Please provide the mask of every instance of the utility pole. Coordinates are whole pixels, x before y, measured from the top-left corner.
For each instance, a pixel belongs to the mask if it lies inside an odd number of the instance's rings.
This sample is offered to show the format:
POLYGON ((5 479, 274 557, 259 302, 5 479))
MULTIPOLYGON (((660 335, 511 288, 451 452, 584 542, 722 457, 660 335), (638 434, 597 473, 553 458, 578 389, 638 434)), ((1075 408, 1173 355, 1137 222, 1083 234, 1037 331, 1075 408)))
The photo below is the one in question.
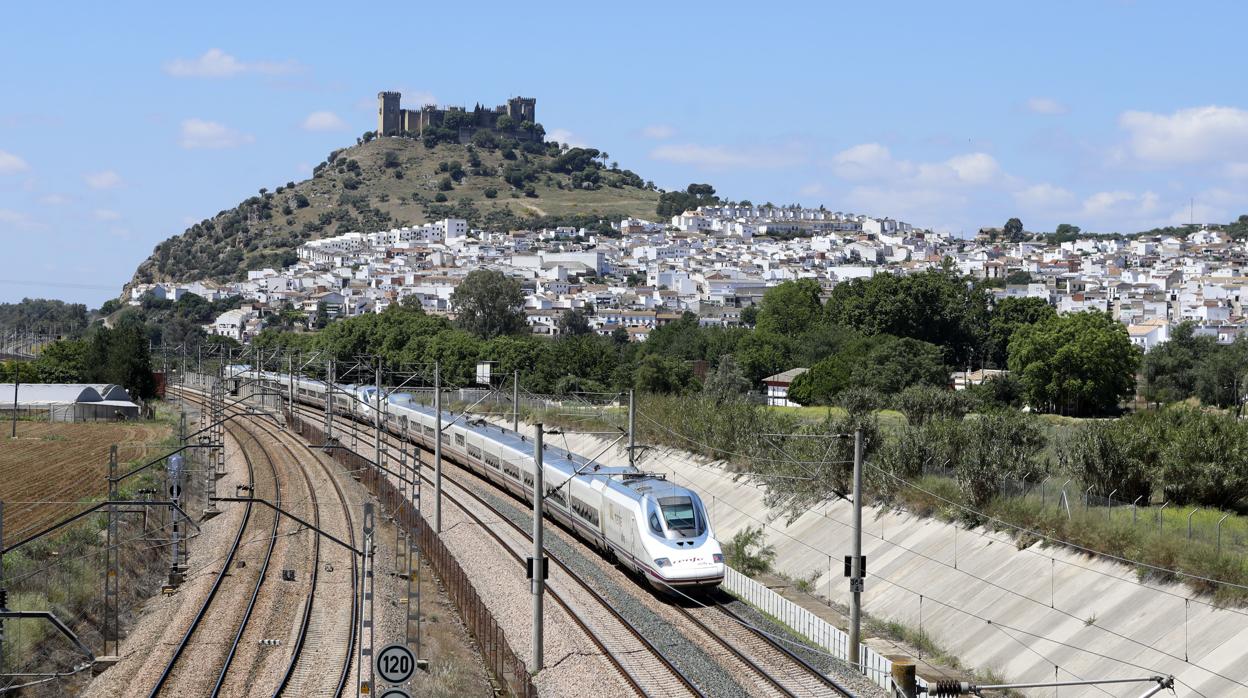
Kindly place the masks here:
MULTIPOLYGON (((7 610, 7 591, 4 585, 4 570, 3 561, 4 539, 3 531, 4 509, 4 503, 0 500, 0 611, 7 610)), ((4 674, 4 622, 3 617, 0 617, 0 675, 4 674)))
POLYGON ((11 438, 16 438, 16 428, 18 412, 18 390, 20 386, 21 363, 14 361, 14 394, 11 438))
POLYGON ((288 423, 292 429, 297 429, 295 423, 296 413, 294 407, 295 396, 293 364, 294 364, 294 359, 293 354, 288 356, 288 408, 289 412, 288 419, 288 423))
POLYGON ((635 391, 630 389, 629 394, 628 429, 628 462, 630 467, 635 467, 635 391))
POLYGON ((376 475, 380 476, 382 469, 382 453, 381 440, 382 420, 381 416, 382 402, 382 360, 379 356, 377 360, 375 379, 375 385, 376 389, 375 396, 374 425, 374 450, 376 469, 376 475))
POLYGON ((849 650, 848 662, 853 668, 861 670, 860 653, 861 596, 863 588, 862 527, 862 477, 863 459, 862 436, 861 430, 856 430, 854 436, 853 493, 853 507, 852 524, 853 538, 850 581, 851 599, 850 609, 849 650))
POLYGON ((433 403, 435 414, 434 470, 435 499, 434 504, 434 524, 435 534, 440 535, 442 531, 441 522, 442 488, 441 481, 442 459, 441 449, 442 443, 442 425, 440 363, 435 362, 434 373, 434 398, 433 403))
POLYGON ((513 374, 513 413, 512 417, 513 427, 513 431, 518 432, 518 414, 519 408, 518 397, 518 377, 519 373, 516 369, 513 374))
POLYGON ((535 473, 533 489, 533 557, 529 559, 528 570, 529 576, 532 581, 533 607, 533 656, 531 674, 537 674, 543 667, 543 601, 546 571, 546 561, 543 548, 543 520, 542 515, 544 495, 543 440, 543 424, 535 424, 534 458, 535 464, 535 473))

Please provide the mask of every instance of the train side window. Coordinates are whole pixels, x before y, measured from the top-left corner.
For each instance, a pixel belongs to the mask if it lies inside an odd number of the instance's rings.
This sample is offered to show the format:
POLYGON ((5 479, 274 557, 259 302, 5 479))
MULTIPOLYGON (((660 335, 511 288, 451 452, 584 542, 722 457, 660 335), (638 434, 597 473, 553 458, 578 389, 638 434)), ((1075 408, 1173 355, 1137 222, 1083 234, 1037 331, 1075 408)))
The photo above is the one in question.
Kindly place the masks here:
POLYGON ((649 524, 652 531, 660 536, 664 535, 659 519, 656 513, 652 512, 649 517, 649 524))

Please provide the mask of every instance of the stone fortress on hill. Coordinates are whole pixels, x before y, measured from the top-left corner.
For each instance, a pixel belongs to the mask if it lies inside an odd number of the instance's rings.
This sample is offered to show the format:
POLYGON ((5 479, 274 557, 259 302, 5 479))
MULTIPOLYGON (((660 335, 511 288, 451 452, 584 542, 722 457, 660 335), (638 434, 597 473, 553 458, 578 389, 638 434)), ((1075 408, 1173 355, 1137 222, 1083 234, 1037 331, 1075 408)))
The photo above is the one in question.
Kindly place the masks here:
POLYGON ((420 110, 401 109, 401 93, 391 91, 378 92, 378 136, 410 135, 416 137, 423 136, 426 129, 437 127, 458 131, 460 143, 467 143, 477 131, 485 130, 503 133, 522 141, 534 138, 531 125, 536 124, 535 111, 535 98, 515 97, 508 99, 507 103, 490 109, 478 104, 470 111, 464 107, 450 106, 444 109, 434 104, 424 105, 420 110), (531 128, 521 128, 527 124, 531 128))

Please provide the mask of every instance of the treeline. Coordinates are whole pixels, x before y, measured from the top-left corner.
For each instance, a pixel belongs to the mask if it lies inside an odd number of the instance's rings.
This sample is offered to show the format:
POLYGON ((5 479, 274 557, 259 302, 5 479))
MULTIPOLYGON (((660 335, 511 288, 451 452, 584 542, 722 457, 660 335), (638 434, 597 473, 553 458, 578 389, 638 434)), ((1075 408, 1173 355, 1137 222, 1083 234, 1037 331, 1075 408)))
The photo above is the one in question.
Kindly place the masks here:
POLYGON ((45 332, 57 331, 69 335, 80 334, 88 326, 89 316, 86 305, 65 302, 60 300, 23 298, 19 303, 0 303, 0 330, 20 329, 45 332))
POLYGON ((1195 325, 1189 321, 1175 327, 1170 340, 1155 347, 1145 355, 1142 365, 1143 398, 1158 405, 1195 398, 1206 405, 1241 408, 1248 385, 1248 338, 1240 337, 1228 345, 1220 345, 1213 336, 1195 336, 1195 325))
POLYGON ((660 393, 693 393, 703 388, 691 371, 691 362, 704 361, 712 368, 727 366, 748 388, 757 389, 764 377, 796 367, 812 368, 792 384, 793 397, 805 404, 833 404, 850 388, 867 388, 888 396, 912 386, 946 387, 950 371, 969 363, 998 367, 1003 355, 1018 378, 1003 379, 979 391, 984 398, 1070 414, 1115 413, 1121 400, 1132 397, 1138 354, 1121 326, 1101 313, 1058 316, 1040 300, 1008 299, 993 306, 986 290, 948 270, 934 270, 904 278, 883 274, 839 284, 824 304, 820 286, 812 280, 790 281, 768 290, 759 306, 743 314, 754 327, 703 327, 693 313, 652 331, 644 343, 631 343, 623 328, 608 337, 591 332, 587 309, 566 313, 559 338, 533 337, 522 314, 523 295, 517 283, 498 272, 480 270, 471 273, 454 293, 457 322, 425 315, 418 307, 394 306, 385 313, 336 321, 316 335, 267 331, 257 338, 258 346, 318 349, 345 360, 359 354, 379 354, 391 363, 441 363, 448 381, 466 384, 473 380, 477 360, 495 361, 500 372, 519 370, 528 389, 538 392, 635 389, 660 393))
MULTIPOLYGON (((158 298, 149 292, 141 298, 138 306, 128 306, 115 299, 111 299, 102 305, 99 312, 103 316, 115 315, 114 324, 137 323, 152 346, 184 347, 223 343, 238 347, 238 342, 228 338, 209 334, 202 328, 223 312, 241 307, 244 299, 240 296, 232 296, 212 301, 192 293, 184 293, 175 301, 158 298)), ((273 322, 289 326, 296 315, 280 313, 273 322)), ((296 318, 303 319, 300 313, 296 318)))
POLYGON ((156 388, 147 336, 142 323, 135 318, 123 319, 113 330, 97 324, 91 327, 82 339, 65 339, 46 345, 35 360, 27 362, 10 361, 0 364, 0 382, 49 383, 103 383, 121 385, 134 397, 146 399, 154 396, 156 388))

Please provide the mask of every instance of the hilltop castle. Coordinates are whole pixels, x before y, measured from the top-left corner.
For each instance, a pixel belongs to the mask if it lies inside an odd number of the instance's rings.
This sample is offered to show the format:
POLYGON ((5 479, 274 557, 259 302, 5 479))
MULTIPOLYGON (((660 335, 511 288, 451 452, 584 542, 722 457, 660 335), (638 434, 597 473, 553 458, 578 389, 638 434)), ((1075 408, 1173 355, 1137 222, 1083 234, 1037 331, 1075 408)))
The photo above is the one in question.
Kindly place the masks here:
POLYGON ((425 105, 419 110, 402 109, 400 105, 401 96, 399 92, 385 91, 378 93, 379 108, 377 136, 388 136, 408 134, 421 137, 427 127, 444 127, 458 130, 461 143, 466 143, 477 130, 505 131, 519 140, 526 140, 527 132, 517 128, 525 122, 535 125, 535 98, 513 97, 504 104, 490 110, 478 104, 470 112, 464 107, 453 106, 442 109, 433 104, 425 105), (510 125, 500 128, 499 121, 504 115, 510 119, 510 125))

